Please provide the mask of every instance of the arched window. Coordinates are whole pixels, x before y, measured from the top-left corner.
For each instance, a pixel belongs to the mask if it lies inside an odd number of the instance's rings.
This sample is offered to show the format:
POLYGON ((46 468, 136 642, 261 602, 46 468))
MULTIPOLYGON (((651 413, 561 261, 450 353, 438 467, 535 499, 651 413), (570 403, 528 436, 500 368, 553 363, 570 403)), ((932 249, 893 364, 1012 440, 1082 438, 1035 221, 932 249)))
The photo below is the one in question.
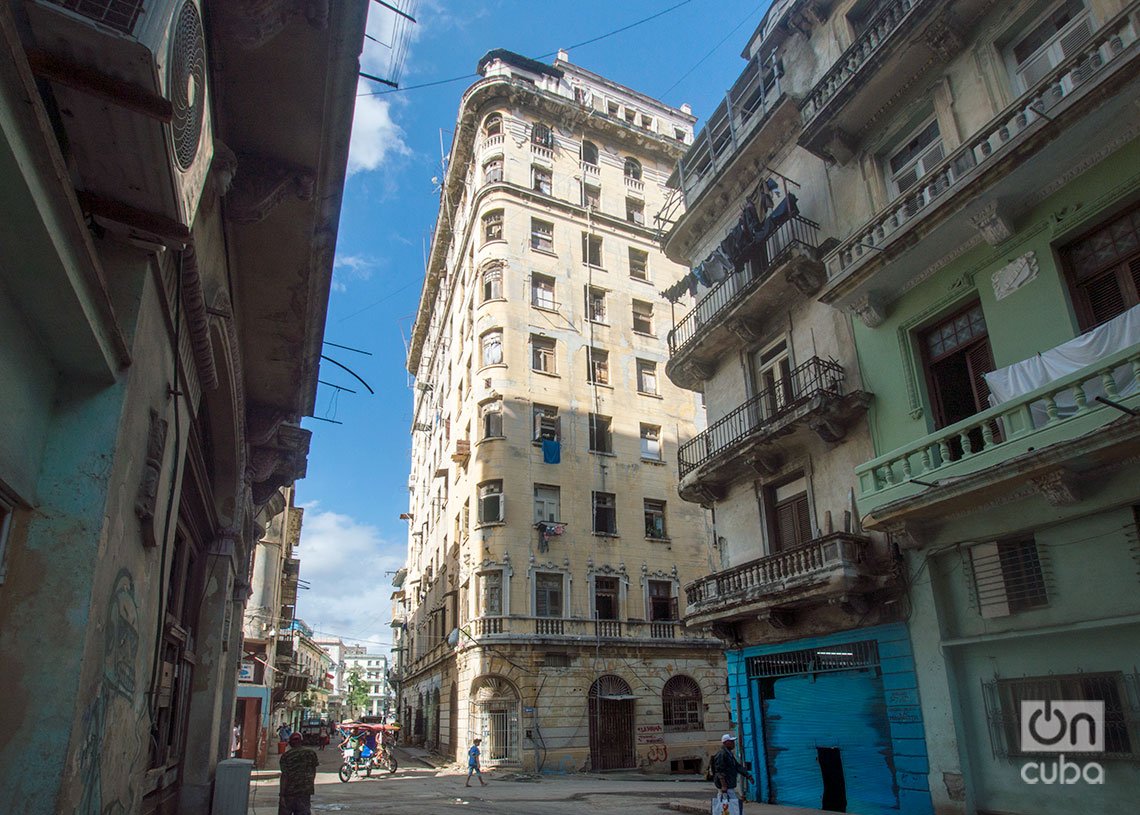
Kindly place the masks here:
POLYGON ((487 116, 484 122, 483 128, 484 136, 488 137, 502 134, 503 130, 503 123, 502 116, 497 113, 492 113, 487 116))
POLYGON ((597 165, 599 160, 599 153, 597 145, 589 141, 583 141, 581 148, 581 159, 583 163, 591 165, 597 165))
POLYGON ((503 239, 503 223, 504 213, 502 209, 490 210, 482 216, 483 238, 484 243, 503 239))
POLYGON ((484 267, 481 273, 481 302, 502 299, 503 295, 502 283, 503 279, 503 268, 501 262, 493 262, 484 267))
POLYGON ((626 178, 637 180, 642 180, 642 165, 638 160, 632 157, 626 157, 624 164, 624 174, 626 178))
POLYGON ((662 703, 663 723, 665 731, 688 731, 701 730, 703 714, 702 696, 699 686, 692 678, 682 675, 675 675, 667 681, 662 692, 662 703))
POLYGON ((553 135, 551 130, 547 125, 540 123, 536 123, 532 125, 531 136, 531 140, 533 145, 549 148, 553 148, 553 135))

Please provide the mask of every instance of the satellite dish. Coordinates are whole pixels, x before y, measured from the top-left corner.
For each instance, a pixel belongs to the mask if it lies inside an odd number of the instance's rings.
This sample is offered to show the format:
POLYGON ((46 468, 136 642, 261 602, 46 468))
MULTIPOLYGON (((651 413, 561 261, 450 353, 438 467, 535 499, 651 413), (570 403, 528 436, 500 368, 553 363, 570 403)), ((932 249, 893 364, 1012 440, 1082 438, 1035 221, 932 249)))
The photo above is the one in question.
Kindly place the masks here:
POLYGON ((455 648, 458 643, 460 635, 459 629, 455 627, 449 634, 446 639, 447 642, 450 647, 455 648))

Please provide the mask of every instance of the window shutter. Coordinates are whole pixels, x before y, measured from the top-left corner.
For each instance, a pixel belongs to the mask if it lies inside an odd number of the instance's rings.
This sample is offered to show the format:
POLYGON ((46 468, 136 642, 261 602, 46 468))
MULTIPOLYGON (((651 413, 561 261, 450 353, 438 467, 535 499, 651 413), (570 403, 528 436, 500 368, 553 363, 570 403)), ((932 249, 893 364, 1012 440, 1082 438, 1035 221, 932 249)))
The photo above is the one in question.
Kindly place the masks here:
POLYGON ((776 507, 776 535, 778 546, 776 551, 783 551, 795 547, 797 542, 795 529, 796 517, 796 510, 794 502, 788 502, 776 507))
POLYGON ((1068 58, 1078 51, 1091 37, 1091 27, 1087 15, 1067 33, 1060 40, 1061 49, 1064 56, 1068 58))
MULTIPOLYGON (((1081 283, 1081 289, 1086 301, 1091 322, 1086 328, 1091 328, 1101 324, 1122 313, 1126 307, 1124 293, 1121 288, 1115 268, 1081 283)), ((1134 260, 1132 272, 1133 280, 1140 276, 1140 264, 1134 260)))
POLYGON ((1134 292, 1136 296, 1134 302, 1140 302, 1140 256, 1131 260, 1128 265, 1129 269, 1129 273, 1132 283, 1134 292))
POLYGON ((796 515, 797 529, 797 543, 801 545, 806 543, 812 539, 812 527, 810 515, 810 509, 808 499, 806 493, 800 497, 796 499, 794 503, 796 515))
POLYGON ((993 371, 995 367, 991 350, 988 339, 981 339, 966 351, 966 357, 974 393, 975 407, 976 413, 990 408, 990 392, 983 374, 993 371))

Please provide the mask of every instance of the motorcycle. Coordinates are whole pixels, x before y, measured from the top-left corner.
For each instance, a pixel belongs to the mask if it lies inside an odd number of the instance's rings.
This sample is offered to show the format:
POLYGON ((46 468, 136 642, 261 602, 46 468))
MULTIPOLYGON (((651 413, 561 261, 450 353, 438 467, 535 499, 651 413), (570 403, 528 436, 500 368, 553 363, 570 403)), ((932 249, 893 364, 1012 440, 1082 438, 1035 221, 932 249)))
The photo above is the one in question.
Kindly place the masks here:
POLYGON ((381 771, 386 770, 390 773, 394 773, 398 768, 398 763, 391 746, 392 733, 387 732, 393 726, 380 726, 356 725, 363 729, 376 729, 382 737, 381 743, 376 751, 364 756, 365 748, 358 753, 356 749, 349 747, 342 751, 343 760, 338 773, 341 782, 348 782, 354 774, 362 774, 366 777, 370 777, 373 770, 381 771))

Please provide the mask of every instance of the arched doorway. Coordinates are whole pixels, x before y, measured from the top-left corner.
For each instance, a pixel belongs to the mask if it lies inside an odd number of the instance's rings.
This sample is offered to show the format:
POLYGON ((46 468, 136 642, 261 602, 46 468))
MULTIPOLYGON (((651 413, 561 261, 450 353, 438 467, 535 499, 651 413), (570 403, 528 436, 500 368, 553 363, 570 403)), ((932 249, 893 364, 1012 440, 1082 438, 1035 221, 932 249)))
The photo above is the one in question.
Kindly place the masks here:
POLYGON ((589 714, 589 736, 591 767, 594 771, 631 768, 636 767, 636 756, 634 732, 636 698, 625 680, 613 675, 602 675, 591 685, 588 696, 589 714))
POLYGON ((509 681, 499 676, 482 676, 473 681, 470 701, 470 716, 468 738, 480 737, 483 742, 483 760, 489 764, 517 763, 519 759, 519 693, 509 681))

